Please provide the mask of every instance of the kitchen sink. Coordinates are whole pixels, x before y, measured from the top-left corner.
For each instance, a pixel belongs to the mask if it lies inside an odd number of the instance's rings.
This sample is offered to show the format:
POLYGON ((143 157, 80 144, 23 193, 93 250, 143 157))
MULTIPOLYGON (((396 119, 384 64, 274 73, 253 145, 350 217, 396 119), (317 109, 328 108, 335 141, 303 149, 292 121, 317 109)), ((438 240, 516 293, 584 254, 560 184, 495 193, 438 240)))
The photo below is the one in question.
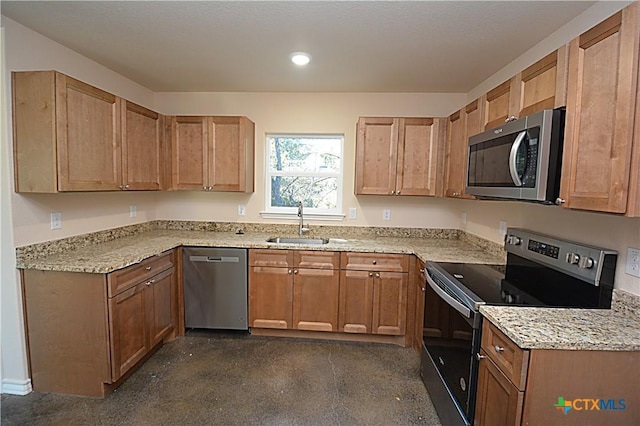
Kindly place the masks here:
POLYGON ((293 244, 301 244, 318 245, 327 244, 330 240, 327 238, 298 238, 292 237, 294 238, 288 237, 273 237, 265 240, 270 243, 293 244))

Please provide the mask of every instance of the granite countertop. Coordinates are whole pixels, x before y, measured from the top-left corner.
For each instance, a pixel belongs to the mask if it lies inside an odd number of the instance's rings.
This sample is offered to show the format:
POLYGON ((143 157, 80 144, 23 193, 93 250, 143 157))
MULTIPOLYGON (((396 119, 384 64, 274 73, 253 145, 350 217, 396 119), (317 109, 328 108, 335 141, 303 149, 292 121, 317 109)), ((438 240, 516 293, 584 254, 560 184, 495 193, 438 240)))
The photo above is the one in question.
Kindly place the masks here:
POLYGON ((585 350, 640 351, 640 318, 637 310, 625 309, 624 303, 634 303, 632 297, 627 301, 614 301, 613 309, 583 309, 498 306, 480 306, 480 313, 512 340, 521 348, 526 349, 585 350))
POLYGON ((152 230, 150 231, 48 255, 18 258, 17 268, 56 271, 99 273, 108 273, 139 262, 147 258, 179 246, 192 246, 293 249, 331 251, 354 251, 358 252, 415 254, 423 260, 450 262, 454 261, 471 263, 504 264, 504 255, 492 253, 460 239, 382 237, 347 239, 331 238, 328 244, 318 245, 270 243, 265 242, 273 234, 247 233, 239 235, 232 232, 221 232, 174 230, 152 230))

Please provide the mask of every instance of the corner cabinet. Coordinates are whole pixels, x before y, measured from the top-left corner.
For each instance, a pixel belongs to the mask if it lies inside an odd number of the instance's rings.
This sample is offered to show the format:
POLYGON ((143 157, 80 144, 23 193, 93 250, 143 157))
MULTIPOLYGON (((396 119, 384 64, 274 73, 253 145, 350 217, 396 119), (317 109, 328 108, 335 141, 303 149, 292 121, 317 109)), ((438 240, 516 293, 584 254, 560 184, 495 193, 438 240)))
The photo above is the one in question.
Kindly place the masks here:
POLYGON ((640 216, 638 170, 640 166, 640 133, 637 124, 634 136, 634 119, 637 123, 639 103, 638 78, 640 47, 640 4, 635 2, 570 42, 566 125, 560 198, 566 208, 625 214, 629 216, 640 216))
POLYGON ((404 118, 362 117, 358 120, 356 135, 356 165, 355 194, 360 195, 400 195, 441 196, 443 191, 444 155, 444 140, 446 129, 446 118, 404 118))
POLYGON ((131 103, 114 95, 55 71, 12 72, 14 162, 16 192, 51 193, 69 191, 113 191, 129 189, 160 189, 161 153, 161 118, 158 114, 131 103))
POLYGON ((640 408, 636 403, 638 396, 638 383, 628 378, 636 377, 640 362, 640 352, 582 350, 522 349, 485 318, 482 332, 475 417, 473 424, 478 426, 535 425, 562 426, 592 424, 637 424, 640 408), (564 402, 574 403, 570 412, 564 413, 564 402), (604 410, 598 401, 597 409, 590 405, 596 399, 605 404, 604 410))
POLYGON ((163 340, 173 338, 177 333, 178 299, 175 250, 145 260, 138 264, 107 274, 22 270, 22 279, 31 378, 34 390, 39 391, 103 397, 122 382, 137 366, 160 346, 163 340))
POLYGON ((234 116, 170 116, 168 120, 168 137, 170 141, 171 175, 171 189, 176 190, 193 190, 243 192, 254 192, 254 150, 255 124, 246 117, 234 116))

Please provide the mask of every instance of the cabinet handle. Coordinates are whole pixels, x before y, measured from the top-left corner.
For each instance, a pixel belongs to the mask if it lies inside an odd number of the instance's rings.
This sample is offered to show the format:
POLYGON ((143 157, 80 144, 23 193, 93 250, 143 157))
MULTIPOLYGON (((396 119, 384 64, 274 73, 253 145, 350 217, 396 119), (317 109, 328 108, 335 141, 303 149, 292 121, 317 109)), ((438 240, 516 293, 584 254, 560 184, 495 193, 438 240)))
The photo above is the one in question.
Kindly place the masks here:
POLYGON ((208 189, 210 191, 214 188, 211 186, 209 186, 208 189))
POLYGON ((375 274, 376 278, 380 278, 380 274, 378 273, 375 274))
POLYGON ((145 268, 148 272, 149 271, 152 269, 151 266, 149 266, 145 268))
POLYGON ((480 354, 481 353, 476 353, 476 358, 479 362, 480 360, 485 358, 486 357, 480 354))
POLYGON ((293 272, 292 268, 291 270, 290 268, 288 271, 288 274, 292 274, 293 272))
POLYGON ((129 189, 129 185, 128 184, 124 186, 124 189, 127 190, 129 189))
POLYGON ((376 265, 377 263, 376 259, 375 261, 374 259, 372 262, 373 265, 376 265))
POLYGON ((558 197, 555 202, 556 205, 560 205, 565 203, 567 201, 563 199, 559 197, 558 197))
POLYGON ((497 345, 494 348, 496 352, 503 352, 504 350, 504 348, 497 345))
POLYGON ((373 277, 373 273, 371 272, 369 272, 369 277, 373 277))
POLYGON ((395 190, 392 190, 390 194, 393 195, 395 195, 395 190))
POLYGON ((426 291, 426 287, 421 287, 421 291, 424 292, 426 291))
POLYGON ((293 273, 294 274, 298 274, 298 270, 294 270, 293 273))
POLYGON ((207 186, 203 186, 203 190, 207 190, 207 186))
POLYGON ((151 279, 151 280, 145 283, 147 287, 148 286, 149 286, 155 282, 155 279, 151 279))
POLYGON ((118 187, 121 191, 123 189, 123 185, 119 185, 118 187))
POLYGON ((397 192, 396 190, 396 195, 400 195, 401 193, 399 189, 397 192))

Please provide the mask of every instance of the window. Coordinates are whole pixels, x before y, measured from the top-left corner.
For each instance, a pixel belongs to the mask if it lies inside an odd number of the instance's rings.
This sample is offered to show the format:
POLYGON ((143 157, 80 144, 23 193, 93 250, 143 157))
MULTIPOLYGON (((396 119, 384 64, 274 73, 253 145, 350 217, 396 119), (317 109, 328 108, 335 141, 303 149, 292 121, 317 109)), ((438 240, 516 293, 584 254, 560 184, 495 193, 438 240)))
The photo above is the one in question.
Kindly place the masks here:
POLYGON ((325 215, 337 214, 341 216, 342 158, 344 135, 302 135, 268 134, 266 138, 268 164, 266 168, 266 209, 268 213, 297 213, 298 202, 302 201, 306 213, 325 215))

